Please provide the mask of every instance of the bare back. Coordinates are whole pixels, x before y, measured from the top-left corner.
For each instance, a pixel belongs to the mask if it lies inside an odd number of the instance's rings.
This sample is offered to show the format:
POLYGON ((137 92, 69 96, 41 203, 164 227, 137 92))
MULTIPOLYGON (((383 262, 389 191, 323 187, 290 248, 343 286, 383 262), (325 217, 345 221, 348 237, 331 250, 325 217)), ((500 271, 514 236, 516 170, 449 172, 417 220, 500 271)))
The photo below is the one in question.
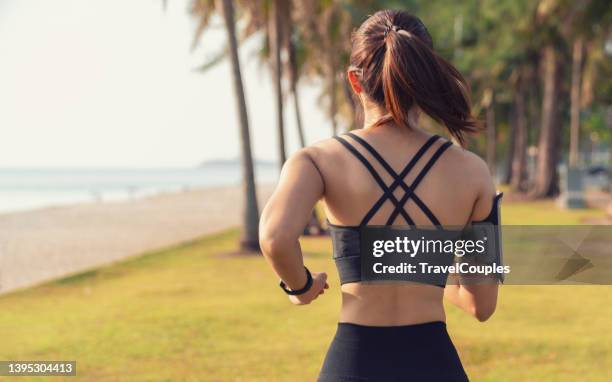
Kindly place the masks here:
MULTIPOLYGON (((416 197, 407 197, 405 189, 397 184, 392 194, 398 202, 406 199, 402 214, 394 213, 396 203, 386 197, 384 202, 368 221, 367 225, 404 225, 411 223, 418 225, 432 225, 431 215, 443 225, 463 226, 470 221, 486 216, 491 206, 494 189, 486 167, 477 156, 443 139, 438 139, 423 150, 432 136, 420 130, 402 129, 392 126, 382 126, 375 129, 363 129, 354 131, 355 137, 345 136, 344 140, 359 153, 353 152, 337 140, 331 139, 319 143, 307 149, 308 154, 317 168, 323 181, 323 199, 328 219, 331 224, 342 226, 356 226, 362 223, 364 218, 384 193, 384 188, 400 182, 399 176, 411 160, 420 156, 403 180, 405 185, 416 185, 413 190, 416 197), (373 168, 368 168, 357 156, 362 156, 373 168), (390 224, 389 217, 394 215, 395 219, 390 224), (371 170, 380 176, 378 180, 371 170)), ((353 282, 342 285, 342 307, 340 321, 379 326, 406 325, 432 321, 445 321, 445 315, 442 302, 445 289, 428 285, 396 283, 374 284, 353 282)))

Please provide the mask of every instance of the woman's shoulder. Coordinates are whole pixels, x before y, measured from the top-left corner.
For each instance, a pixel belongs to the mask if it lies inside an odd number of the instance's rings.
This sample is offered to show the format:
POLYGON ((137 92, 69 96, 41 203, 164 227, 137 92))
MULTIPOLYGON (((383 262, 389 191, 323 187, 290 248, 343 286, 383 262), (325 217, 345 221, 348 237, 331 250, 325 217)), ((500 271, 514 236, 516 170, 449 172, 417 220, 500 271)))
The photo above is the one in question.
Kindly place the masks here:
POLYGON ((333 160, 333 156, 336 152, 334 149, 334 138, 329 138, 314 143, 308 146, 299 149, 290 155, 285 163, 286 167, 294 167, 302 163, 310 163, 319 169, 331 160, 333 160))
MULTIPOLYGON (((464 148, 454 143, 444 154, 441 159, 440 164, 441 170, 440 174, 446 181, 456 185, 461 185, 461 191, 469 195, 473 195, 477 198, 484 195, 494 194, 495 190, 494 182, 487 164, 480 156, 466 148, 464 148)), ((454 192, 459 192, 456 188, 454 192)))
POLYGON ((321 160, 329 160, 334 158, 338 156, 339 151, 337 146, 338 142, 332 137, 323 139, 303 148, 298 151, 299 155, 305 155, 316 161, 321 160))
POLYGON ((452 144, 447 151, 445 155, 448 163, 454 170, 460 173, 464 176, 490 178, 490 172, 487 164, 480 156, 466 148, 456 144, 452 144))

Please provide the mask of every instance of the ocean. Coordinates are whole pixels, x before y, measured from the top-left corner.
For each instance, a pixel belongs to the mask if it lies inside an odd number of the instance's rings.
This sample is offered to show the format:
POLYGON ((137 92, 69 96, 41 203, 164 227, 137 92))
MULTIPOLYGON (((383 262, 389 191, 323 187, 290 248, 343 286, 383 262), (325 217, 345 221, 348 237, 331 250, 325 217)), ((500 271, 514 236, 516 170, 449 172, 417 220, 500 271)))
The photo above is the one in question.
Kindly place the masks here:
MULTIPOLYGON (((238 185, 241 179, 241 170, 237 161, 221 161, 208 163, 195 168, 152 168, 148 169, 98 168, 55 168, 51 169, 39 168, 0 168, 0 213, 21 211, 53 206, 79 203, 117 201, 133 199, 155 194, 197 188, 238 185)), ((275 182, 278 176, 278 168, 274 164, 263 162, 256 165, 256 181, 260 183, 275 182)))

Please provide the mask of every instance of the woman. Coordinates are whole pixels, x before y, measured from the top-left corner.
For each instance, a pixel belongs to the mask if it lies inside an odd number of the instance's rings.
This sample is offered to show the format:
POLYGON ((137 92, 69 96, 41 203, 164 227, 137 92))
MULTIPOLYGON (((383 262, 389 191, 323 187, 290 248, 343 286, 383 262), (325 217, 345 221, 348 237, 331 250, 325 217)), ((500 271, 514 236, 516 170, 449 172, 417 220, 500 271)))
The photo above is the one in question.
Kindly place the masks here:
POLYGON ((359 274, 359 227, 366 225, 432 225, 461 226, 490 217, 496 203, 495 188, 486 165, 479 157, 463 149, 464 134, 475 131, 476 124, 470 113, 471 107, 466 82, 457 70, 433 51, 431 38, 422 22, 416 17, 405 12, 385 10, 370 16, 353 35, 351 59, 347 77, 364 110, 364 127, 346 135, 326 140, 298 152, 285 163, 277 188, 264 210, 261 220, 260 241, 265 256, 281 279, 281 284, 293 304, 309 304, 328 288, 326 273, 311 273, 305 268, 298 240, 316 202, 323 199, 334 244, 334 255, 341 279, 342 306, 336 335, 328 351, 318 381, 466 381, 467 377, 446 330, 443 297, 481 321, 488 319, 495 310, 498 284, 463 285, 459 282, 445 287, 411 283, 363 283, 359 274), (419 128, 418 121, 422 112, 445 126, 459 145, 429 134, 419 128))

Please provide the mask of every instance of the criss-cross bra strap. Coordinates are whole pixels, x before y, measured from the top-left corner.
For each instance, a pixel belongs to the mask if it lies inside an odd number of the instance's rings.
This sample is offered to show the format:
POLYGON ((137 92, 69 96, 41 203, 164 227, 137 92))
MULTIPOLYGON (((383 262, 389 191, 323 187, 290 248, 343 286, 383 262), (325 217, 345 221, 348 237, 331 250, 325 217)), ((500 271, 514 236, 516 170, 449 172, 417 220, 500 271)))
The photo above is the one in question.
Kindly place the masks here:
MULTIPOLYGON (((377 172, 368 160, 354 147, 347 141, 345 139, 338 136, 332 137, 339 142, 355 156, 366 168, 371 174, 380 187, 383 191, 385 200, 388 199, 397 207, 399 202, 398 201, 384 181, 377 172)), ((404 210, 402 207, 398 213, 410 224, 415 224, 412 220, 404 210)))
MULTIPOLYGON (((406 193, 410 195, 419 207, 428 217, 434 224, 438 221, 430 210, 405 182, 404 179, 421 158, 440 137, 437 134, 429 138, 413 157, 403 170, 398 174, 370 144, 362 138, 352 132, 346 133, 370 152, 373 157, 377 159, 389 174, 395 179, 389 188, 390 192, 394 192, 397 187, 401 186, 406 193)), ((387 199, 386 195, 382 195, 379 199, 372 207, 362 220, 362 224, 366 225, 381 207, 387 199)), ((393 219, 389 218, 386 225, 392 225, 396 215, 393 219)), ((406 221, 409 225, 414 225, 412 219, 406 221)))
MULTIPOLYGON (((413 193, 425 176, 441 156, 452 144, 452 142, 448 141, 440 146, 432 156, 417 176, 410 186, 413 193)), ((395 209, 389 218, 389 221, 393 222, 404 209, 405 203, 411 198, 411 194, 407 192, 400 200, 398 204, 395 205, 395 209)), ((440 222, 438 220, 429 209, 423 209, 421 205, 419 205, 423 211, 434 225, 438 227, 440 226, 440 222)))

